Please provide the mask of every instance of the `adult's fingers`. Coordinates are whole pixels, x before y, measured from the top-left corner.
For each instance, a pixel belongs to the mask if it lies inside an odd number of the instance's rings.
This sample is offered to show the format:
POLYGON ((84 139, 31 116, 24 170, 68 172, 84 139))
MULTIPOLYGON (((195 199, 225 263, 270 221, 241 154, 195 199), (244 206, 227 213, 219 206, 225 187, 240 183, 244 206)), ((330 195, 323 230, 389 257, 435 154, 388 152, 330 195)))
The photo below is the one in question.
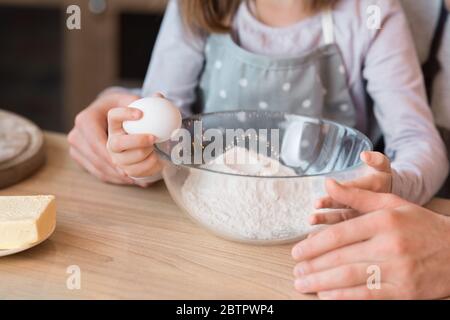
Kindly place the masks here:
POLYGON ((125 135, 116 135, 111 136, 109 140, 108 145, 109 150, 115 153, 118 153, 132 149, 143 149, 152 147, 155 141, 155 137, 151 135, 145 134, 137 134, 129 135, 123 134, 125 135))
POLYGON ((373 250, 373 239, 346 246, 324 254, 316 258, 298 263, 294 268, 293 272, 295 277, 301 277, 306 275, 324 271, 326 270, 335 268, 340 266, 369 261, 378 262, 380 258, 378 250, 373 250))
POLYGON ((132 108, 123 108, 114 108, 108 111, 108 132, 110 136, 116 134, 124 134, 123 125, 123 121, 128 121, 139 120, 142 116, 142 112, 138 109, 132 108))
POLYGON ((391 173, 391 167, 390 160, 383 154, 379 152, 374 152, 364 151, 366 152, 362 152, 360 156, 361 160, 365 163, 370 167, 380 172, 391 173))
POLYGON ((326 188, 329 195, 333 200, 338 202, 345 206, 363 213, 384 209, 393 208, 408 204, 408 202, 392 194, 387 194, 377 193, 357 188, 349 187, 343 185, 333 180, 326 180, 326 188))
POLYGON ((367 285, 356 286, 351 288, 344 288, 326 291, 318 292, 319 299, 326 300, 375 300, 392 299, 396 297, 395 291, 396 291, 394 286, 388 283, 380 282, 380 289, 369 289, 367 285))
POLYGON ((351 209, 338 209, 328 212, 320 212, 312 214, 309 218, 309 222, 311 225, 326 224, 334 224, 355 218, 361 215, 361 213, 355 210, 351 209))
POLYGON ((300 261, 310 260, 333 250, 372 238, 377 232, 380 227, 378 223, 374 223, 377 216, 375 213, 368 215, 364 215, 355 219, 343 222, 330 226, 312 237, 304 240, 295 245, 292 250, 292 256, 295 260, 300 261))
POLYGON ((302 293, 313 293, 323 291, 327 291, 335 289, 346 288, 361 285, 367 282, 368 275, 367 272, 370 263, 357 263, 355 264, 343 265, 338 267, 323 271, 299 277, 295 281, 295 286, 296 290, 302 293))

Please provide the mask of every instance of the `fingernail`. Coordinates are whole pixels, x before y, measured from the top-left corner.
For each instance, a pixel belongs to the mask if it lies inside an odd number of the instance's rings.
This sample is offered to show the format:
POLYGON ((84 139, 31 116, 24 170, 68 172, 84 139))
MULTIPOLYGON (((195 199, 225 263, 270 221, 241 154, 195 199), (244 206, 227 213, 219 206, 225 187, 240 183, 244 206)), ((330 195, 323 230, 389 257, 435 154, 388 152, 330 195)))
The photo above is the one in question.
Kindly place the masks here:
POLYGON ((155 140, 155 138, 154 137, 150 135, 148 140, 150 144, 153 144, 155 140))
POLYGON ((316 200, 314 205, 315 209, 321 209, 322 207, 322 201, 320 200, 316 200))
POLYGON ((300 278, 296 279, 294 284, 296 289, 301 292, 306 293, 308 292, 310 283, 309 283, 308 279, 303 277, 304 278, 300 278))
POLYGON ((305 270, 303 266, 301 265, 297 265, 294 269, 294 275, 297 277, 301 277, 301 276, 305 275, 305 270))
POLYGON ((333 179, 329 178, 326 179, 326 184, 328 185, 332 185, 337 184, 337 181, 333 179))
POLYGON ((133 118, 136 119, 136 120, 140 118, 142 114, 141 111, 137 110, 134 110, 133 113, 133 118))
POLYGON ((298 259, 302 256, 303 252, 302 248, 300 247, 295 247, 292 254, 294 259, 298 259))
POLYGON ((364 159, 367 163, 368 162, 371 160, 371 154, 367 152, 363 152, 361 156, 363 157, 363 161, 364 159))
POLYGON ((336 180, 330 180, 330 183, 332 187, 338 188, 342 188, 343 186, 341 183, 336 180))
POLYGON ((333 179, 330 179, 330 183, 337 185, 341 185, 340 184, 337 180, 333 179))

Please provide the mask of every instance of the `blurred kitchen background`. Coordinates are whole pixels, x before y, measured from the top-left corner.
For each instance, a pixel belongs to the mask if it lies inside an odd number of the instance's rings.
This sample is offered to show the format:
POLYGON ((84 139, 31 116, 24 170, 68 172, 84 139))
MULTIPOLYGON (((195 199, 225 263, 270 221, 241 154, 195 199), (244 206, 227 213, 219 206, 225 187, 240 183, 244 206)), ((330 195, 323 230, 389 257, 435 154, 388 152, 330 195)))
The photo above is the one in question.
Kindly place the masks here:
POLYGON ((109 86, 116 85, 131 87, 140 87, 145 76, 151 53, 160 25, 167 0, 0 0, 0 109, 6 109, 28 117, 44 129, 62 132, 67 132, 71 129, 75 115, 93 101, 99 92, 109 86), (66 29, 67 7, 74 4, 81 7, 81 30, 70 30, 66 29))

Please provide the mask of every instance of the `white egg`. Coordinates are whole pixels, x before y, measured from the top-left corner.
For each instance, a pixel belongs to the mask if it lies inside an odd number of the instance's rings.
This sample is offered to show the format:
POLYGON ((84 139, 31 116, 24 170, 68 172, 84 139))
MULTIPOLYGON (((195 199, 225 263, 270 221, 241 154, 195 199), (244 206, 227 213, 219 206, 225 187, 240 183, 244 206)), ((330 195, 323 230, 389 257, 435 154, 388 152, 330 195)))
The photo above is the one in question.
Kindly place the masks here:
POLYGON ((175 130, 179 129, 181 126, 182 118, 179 109, 168 100, 163 98, 152 97, 150 98, 145 98, 135 101, 129 105, 129 107, 138 109, 143 112, 143 116, 141 119, 134 121, 124 121, 123 126, 124 130, 129 134, 150 134, 156 137, 156 142, 162 142, 170 139, 175 130))

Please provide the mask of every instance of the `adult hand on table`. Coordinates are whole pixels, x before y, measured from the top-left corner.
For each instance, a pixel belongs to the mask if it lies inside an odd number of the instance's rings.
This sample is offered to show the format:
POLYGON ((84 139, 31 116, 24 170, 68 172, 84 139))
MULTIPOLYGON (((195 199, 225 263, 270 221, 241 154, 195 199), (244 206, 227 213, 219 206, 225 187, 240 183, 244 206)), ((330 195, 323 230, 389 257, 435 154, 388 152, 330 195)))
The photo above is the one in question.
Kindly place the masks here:
MULTIPOLYGON (((302 293, 317 293, 320 299, 430 299, 450 296, 450 218, 439 215, 431 211, 408 202, 391 194, 380 194, 344 186, 332 181, 327 181, 327 191, 333 199, 353 209, 352 219, 332 225, 297 244, 292 251, 292 256, 298 262, 294 269, 295 281, 295 288, 302 293), (369 289, 367 281, 374 265, 381 271, 380 289, 369 289)), ((337 213, 334 220, 340 221, 342 213, 337 213)))
POLYGON ((74 127, 67 137, 70 144, 70 155, 80 166, 99 179, 105 182, 117 184, 140 184, 130 178, 121 170, 115 167, 107 151, 107 116, 109 109, 128 106, 132 102, 140 98, 140 97, 126 93, 110 91, 105 93, 100 96, 89 106, 79 114, 76 118, 74 127))

